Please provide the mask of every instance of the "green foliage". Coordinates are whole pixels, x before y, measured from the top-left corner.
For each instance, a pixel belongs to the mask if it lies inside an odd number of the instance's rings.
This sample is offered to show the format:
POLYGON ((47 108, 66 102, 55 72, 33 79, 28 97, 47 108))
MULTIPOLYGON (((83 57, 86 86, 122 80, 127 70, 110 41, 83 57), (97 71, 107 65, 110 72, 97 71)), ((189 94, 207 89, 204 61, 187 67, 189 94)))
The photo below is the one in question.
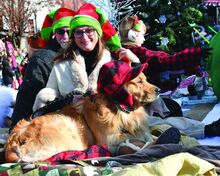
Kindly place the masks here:
POLYGON ((203 12, 204 10, 202 4, 203 0, 195 0, 191 1, 187 0, 136 0, 132 5, 134 8, 134 14, 138 13, 139 18, 143 21, 150 26, 146 39, 145 46, 151 49, 157 50, 162 49, 171 53, 184 49, 188 47, 193 47, 194 45, 192 40, 192 36, 193 28, 188 23, 194 23, 202 25, 204 21, 204 17, 203 12), (165 46, 161 45, 161 40, 168 37, 169 43, 165 46))
POLYGON ((186 8, 183 12, 183 15, 186 20, 190 22, 200 22, 202 20, 203 16, 202 12, 192 7, 190 7, 186 8))
POLYGON ((170 27, 166 27, 165 30, 165 35, 168 36, 169 41, 170 45, 175 45, 176 43, 175 33, 173 29, 170 27))

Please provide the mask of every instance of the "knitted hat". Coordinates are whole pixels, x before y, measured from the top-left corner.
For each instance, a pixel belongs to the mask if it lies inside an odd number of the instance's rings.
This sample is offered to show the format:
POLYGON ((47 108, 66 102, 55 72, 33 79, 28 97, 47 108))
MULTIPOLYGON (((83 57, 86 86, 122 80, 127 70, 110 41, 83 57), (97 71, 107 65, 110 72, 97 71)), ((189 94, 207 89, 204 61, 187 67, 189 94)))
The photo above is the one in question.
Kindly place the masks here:
POLYGON ((107 46, 108 46, 111 51, 115 51, 121 47, 120 39, 116 31, 112 25, 106 18, 104 14, 102 13, 100 9, 89 3, 85 3, 84 5, 80 7, 80 8, 76 13, 73 19, 70 24, 70 34, 72 34, 73 30, 78 27, 85 26, 90 26, 96 29, 97 32, 99 36, 102 36, 104 41, 105 41, 107 46))
POLYGON ((129 94, 123 85, 133 79, 137 77, 142 71, 148 67, 148 63, 142 64, 139 65, 141 66, 133 67, 129 66, 127 63, 120 61, 112 61, 103 65, 100 70, 97 85, 97 90, 105 93, 109 96, 113 98, 120 109, 125 112, 130 112, 134 110, 134 109, 133 105, 135 96, 134 98, 131 94, 129 94))
POLYGON ((70 10, 72 9, 64 8, 63 7, 51 12, 46 16, 41 29, 41 36, 44 40, 48 40, 51 39, 53 33, 58 29, 64 27, 69 27, 70 25, 70 21, 71 21, 74 14, 74 11, 70 10))

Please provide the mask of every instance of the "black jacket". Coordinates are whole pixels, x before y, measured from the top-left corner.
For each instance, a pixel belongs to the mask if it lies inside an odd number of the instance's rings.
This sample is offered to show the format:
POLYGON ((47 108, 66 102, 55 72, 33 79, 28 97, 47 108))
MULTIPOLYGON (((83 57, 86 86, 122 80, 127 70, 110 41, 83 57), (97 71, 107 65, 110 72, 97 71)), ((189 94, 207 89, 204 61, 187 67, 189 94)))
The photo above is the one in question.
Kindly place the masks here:
POLYGON ((30 115, 33 113, 32 109, 35 99, 36 96, 39 91, 46 86, 53 64, 53 59, 57 56, 59 52, 60 46, 55 39, 52 39, 46 46, 44 49, 41 49, 35 52, 29 59, 29 63, 27 64, 23 79, 23 81, 19 88, 18 94, 17 94, 15 106, 14 111, 11 118, 12 120, 12 124, 11 128, 13 128, 19 120, 23 118, 25 119, 29 119, 30 115))
POLYGON ((12 84, 13 80, 13 76, 15 75, 11 66, 10 65, 8 58, 3 58, 2 63, 2 70, 3 84, 7 86, 10 84, 12 84))

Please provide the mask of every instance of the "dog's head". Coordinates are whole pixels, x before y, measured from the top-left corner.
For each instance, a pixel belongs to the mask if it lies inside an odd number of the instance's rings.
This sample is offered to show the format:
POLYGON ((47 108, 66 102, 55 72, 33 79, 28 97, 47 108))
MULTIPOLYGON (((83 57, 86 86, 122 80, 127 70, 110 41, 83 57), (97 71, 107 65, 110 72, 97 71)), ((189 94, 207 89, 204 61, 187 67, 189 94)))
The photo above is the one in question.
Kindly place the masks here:
POLYGON ((134 105, 133 105, 135 109, 139 107, 150 103, 157 99, 159 95, 160 91, 160 90, 157 86, 153 85, 148 82, 146 76, 145 77, 144 73, 140 73, 137 77, 133 79, 124 85, 130 95, 131 94, 134 98, 134 105))
POLYGON ((98 90, 106 94, 114 100, 119 109, 125 112, 130 112, 132 111, 141 105, 154 101, 158 95, 160 89, 150 84, 146 80, 146 78, 142 72, 149 65, 145 64, 141 64, 135 67, 132 67, 126 63, 119 61, 112 61, 103 65, 100 71, 98 79, 98 90))

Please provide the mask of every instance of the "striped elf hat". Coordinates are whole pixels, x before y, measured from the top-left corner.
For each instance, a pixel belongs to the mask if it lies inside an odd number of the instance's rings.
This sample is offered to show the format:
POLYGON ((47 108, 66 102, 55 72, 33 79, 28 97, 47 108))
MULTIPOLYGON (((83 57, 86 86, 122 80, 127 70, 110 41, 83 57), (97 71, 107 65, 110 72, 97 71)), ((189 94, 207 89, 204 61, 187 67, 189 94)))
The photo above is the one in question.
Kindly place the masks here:
POLYGON ((51 39, 52 36, 55 31, 60 28, 65 27, 69 27, 70 25, 70 21, 72 20, 74 13, 74 11, 70 9, 63 7, 51 12, 46 16, 41 29, 41 36, 44 40, 48 40, 51 39))
POLYGON ((115 51, 121 48, 121 44, 120 39, 117 32, 110 22, 106 19, 105 15, 102 13, 100 9, 89 3, 85 3, 84 5, 80 7, 80 8, 76 13, 73 19, 70 24, 70 34, 72 34, 73 30, 78 27, 85 26, 90 26, 96 29, 97 32, 99 36, 102 36, 104 41, 105 41, 107 46, 108 46, 111 51, 115 51))

